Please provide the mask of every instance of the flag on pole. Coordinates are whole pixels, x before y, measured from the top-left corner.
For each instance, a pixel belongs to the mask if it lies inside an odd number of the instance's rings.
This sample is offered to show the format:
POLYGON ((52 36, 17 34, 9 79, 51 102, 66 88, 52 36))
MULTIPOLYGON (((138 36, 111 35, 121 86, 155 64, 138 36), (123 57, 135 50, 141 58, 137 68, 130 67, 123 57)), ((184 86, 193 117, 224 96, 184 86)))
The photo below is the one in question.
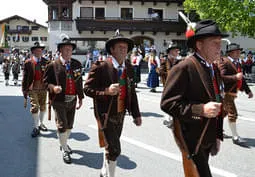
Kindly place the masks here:
POLYGON ((5 24, 2 24, 1 27, 1 38, 0 45, 1 47, 5 47, 5 24))

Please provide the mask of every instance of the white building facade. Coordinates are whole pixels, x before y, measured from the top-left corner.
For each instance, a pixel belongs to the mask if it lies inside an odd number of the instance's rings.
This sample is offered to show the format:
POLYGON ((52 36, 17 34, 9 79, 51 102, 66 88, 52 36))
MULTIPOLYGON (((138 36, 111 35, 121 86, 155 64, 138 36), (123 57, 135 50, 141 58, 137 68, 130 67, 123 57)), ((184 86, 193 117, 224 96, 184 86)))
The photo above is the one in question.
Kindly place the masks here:
POLYGON ((77 49, 74 54, 83 56, 89 50, 96 48, 103 50, 104 48, 105 41, 112 37, 117 29, 126 37, 131 38, 135 41, 135 44, 143 48, 148 47, 155 46, 157 52, 165 52, 166 49, 171 40, 178 42, 181 46, 185 46, 185 37, 184 33, 186 29, 185 23, 179 19, 178 12, 179 10, 183 11, 182 4, 183 0, 175 1, 171 0, 145 1, 113 1, 81 0, 43 0, 48 6, 49 12, 48 16, 49 46, 50 50, 55 51, 58 43, 60 34, 63 33, 67 34, 77 45, 77 49), (156 19, 152 19, 152 13, 156 13, 159 17, 156 19))
MULTIPOLYGON (((184 0, 121 0, 110 0, 112 1, 100 0, 43 0, 48 6, 48 15, 49 49, 54 52, 56 49, 60 34, 63 33, 67 34, 77 45, 77 49, 74 53, 75 57, 82 59, 87 52, 96 49, 103 50, 104 48, 105 41, 112 37, 117 29, 126 37, 131 38, 136 42, 134 43, 144 49, 154 45, 158 53, 165 51, 171 41, 176 42, 181 46, 184 51, 187 51, 185 35, 186 25, 180 17, 179 18, 178 12, 183 10, 182 4, 184 0), (157 13, 158 17, 157 19, 153 19, 153 12, 157 13)), ((241 45, 245 50, 254 49, 254 39, 243 37, 236 37, 234 38, 229 38, 231 42, 235 42, 241 45)), ((224 43, 223 45, 223 51, 225 48, 224 43)), ((194 21, 190 16, 190 20, 194 21)))
POLYGON ((46 47, 46 51, 49 47, 48 46, 48 28, 45 26, 39 24, 34 21, 31 21, 20 16, 16 15, 15 15, 8 18, 1 20, 0 21, 1 28, 0 31, 1 46, 2 48, 6 48, 7 50, 15 48, 21 50, 30 50, 31 46, 33 46, 35 41, 39 41, 45 45, 46 47))

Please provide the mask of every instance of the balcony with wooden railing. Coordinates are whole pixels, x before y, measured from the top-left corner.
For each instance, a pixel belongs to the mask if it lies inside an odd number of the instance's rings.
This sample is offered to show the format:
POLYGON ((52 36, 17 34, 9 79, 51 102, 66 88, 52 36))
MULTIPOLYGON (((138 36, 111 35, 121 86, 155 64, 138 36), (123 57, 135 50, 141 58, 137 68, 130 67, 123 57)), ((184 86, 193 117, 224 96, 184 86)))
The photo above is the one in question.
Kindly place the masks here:
MULTIPOLYGON (((148 2, 153 2, 154 5, 157 5, 157 3, 166 3, 167 6, 171 4, 172 3, 178 3, 178 5, 182 5, 184 1, 185 0, 112 0, 110 1, 115 1, 119 4, 122 1, 128 1, 131 5, 134 2, 141 2, 142 6, 143 5, 148 2)), ((78 0, 79 3, 83 3, 81 2, 84 1, 91 2, 92 4, 97 1, 104 1, 105 4, 107 4, 107 0, 78 0)), ((45 1, 47 0, 43 0, 45 1)))
POLYGON ((12 35, 13 34, 25 34, 29 35, 32 34, 32 30, 26 29, 9 29, 8 28, 7 33, 12 35))
POLYGON ((76 23, 77 30, 80 32, 85 31, 92 31, 90 32, 99 31, 116 31, 114 30, 118 29, 121 31, 129 31, 130 33, 135 32, 142 32, 140 33, 148 32, 152 32, 155 34, 158 32, 165 32, 166 34, 173 33, 177 33, 179 34, 185 32, 186 28, 186 24, 182 21, 179 21, 175 19, 171 19, 153 20, 150 18, 140 18, 126 19, 114 17, 100 18, 83 18, 79 17, 75 19, 76 23))

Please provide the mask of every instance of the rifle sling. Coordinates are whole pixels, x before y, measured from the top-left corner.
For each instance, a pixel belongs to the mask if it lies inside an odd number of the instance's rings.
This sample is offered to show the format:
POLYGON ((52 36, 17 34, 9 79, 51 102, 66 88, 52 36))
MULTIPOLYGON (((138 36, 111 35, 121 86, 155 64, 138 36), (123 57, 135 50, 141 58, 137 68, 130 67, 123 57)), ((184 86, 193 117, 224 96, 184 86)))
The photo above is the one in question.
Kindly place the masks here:
MULTIPOLYGON (((48 120, 51 120, 51 107, 52 103, 55 99, 56 95, 53 93, 54 96, 52 97, 51 98, 49 93, 48 96, 48 120)), ((52 64, 53 64, 53 70, 54 72, 57 85, 59 85, 59 81, 57 73, 56 64, 54 60, 52 64)))
MULTIPOLYGON (((206 74, 199 63, 198 62, 193 56, 191 59, 191 60, 195 66, 197 71, 204 86, 211 100, 213 100, 213 95, 212 97, 211 93, 208 88, 204 78, 202 75, 204 75, 205 77, 206 74)), ((208 119, 204 128, 199 139, 194 152, 192 155, 193 156, 197 154, 200 146, 202 142, 204 136, 208 128, 210 121, 210 119, 208 119)))

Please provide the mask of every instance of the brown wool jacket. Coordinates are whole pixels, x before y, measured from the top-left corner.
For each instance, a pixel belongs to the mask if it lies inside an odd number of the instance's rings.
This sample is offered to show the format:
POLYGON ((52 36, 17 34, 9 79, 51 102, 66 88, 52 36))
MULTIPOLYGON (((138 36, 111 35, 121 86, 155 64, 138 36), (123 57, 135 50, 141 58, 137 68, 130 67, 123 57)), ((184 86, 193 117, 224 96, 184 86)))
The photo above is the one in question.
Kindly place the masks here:
MULTIPOLYGON (((49 91, 50 97, 51 98, 55 97, 54 98, 54 101, 64 101, 65 97, 66 83, 66 70, 65 66, 61 63, 60 59, 57 59, 49 64, 46 68, 46 70, 44 76, 44 82, 49 91), (55 95, 52 91, 53 88, 50 87, 49 84, 58 85, 60 85, 62 88, 62 92, 58 94, 55 95), (54 67, 54 63, 56 67, 56 72, 55 74, 54 67), (58 80, 57 82, 56 78, 57 76, 58 80)), ((71 64, 72 76, 73 77, 75 81, 76 90, 76 94, 80 100, 84 98, 82 80, 82 68, 81 64, 78 60, 72 59, 71 60, 71 64)))
MULTIPOLYGON (((118 83, 118 77, 117 70, 114 68, 112 63, 108 60, 101 62, 96 62, 92 67, 89 73, 88 77, 84 86, 84 91, 86 95, 94 99, 94 104, 96 103, 97 105, 94 110, 95 115, 97 118, 97 113, 100 114, 107 113, 108 108, 110 103, 110 100, 113 98, 112 106, 110 111, 109 116, 118 114, 117 113, 117 96, 113 96, 105 95, 105 89, 109 87, 110 85, 114 83, 118 83)), ((140 114, 137 97, 135 90, 135 87, 133 79, 134 79, 134 75, 132 66, 129 61, 125 61, 125 63, 127 74, 126 85, 128 89, 127 90, 127 96, 125 106, 126 110, 131 114, 134 119, 141 116, 140 114)))
MULTIPOLYGON (((174 118, 179 119, 181 124, 184 138, 187 142, 188 147, 190 152, 194 152, 195 148, 203 130, 208 119, 199 114, 192 112, 192 106, 199 104, 204 104, 210 101, 215 101, 216 99, 211 100, 208 93, 194 64, 191 60, 191 57, 195 57, 199 62, 199 63, 206 74, 202 76, 206 82, 206 86, 212 95, 215 96, 210 74, 210 69, 203 64, 199 58, 195 55, 184 59, 184 60, 177 65, 173 66, 168 75, 165 88, 164 89, 161 100, 161 109, 170 115, 174 118)), ((211 119, 207 130, 202 141, 202 145, 207 145, 215 142, 216 138, 223 139, 222 135, 223 133, 223 119, 213 118, 215 119, 211 119)), ((219 84, 220 81, 220 75, 218 69, 215 73, 216 79, 219 84)))
MULTIPOLYGON (((227 92, 237 93, 237 80, 236 78, 237 70, 235 66, 231 61, 229 58, 225 57, 223 58, 222 58, 218 66, 219 66, 220 71, 222 79, 223 79, 224 85, 224 91, 227 92)), ((245 91, 246 95, 247 94, 251 91, 246 82, 244 78, 242 80, 242 86, 240 90, 241 91, 245 91)))
MULTIPOLYGON (((27 91, 25 92, 29 91, 29 87, 30 87, 34 80, 35 69, 35 65, 33 61, 31 60, 33 59, 27 59, 24 64, 23 74, 22 85, 22 91, 27 91)), ((40 65, 41 63, 41 68, 42 76, 44 75, 45 69, 47 65, 48 63, 49 65, 49 61, 46 59, 42 57, 41 60, 40 65)), ((45 88, 46 90, 46 87, 45 88)))

